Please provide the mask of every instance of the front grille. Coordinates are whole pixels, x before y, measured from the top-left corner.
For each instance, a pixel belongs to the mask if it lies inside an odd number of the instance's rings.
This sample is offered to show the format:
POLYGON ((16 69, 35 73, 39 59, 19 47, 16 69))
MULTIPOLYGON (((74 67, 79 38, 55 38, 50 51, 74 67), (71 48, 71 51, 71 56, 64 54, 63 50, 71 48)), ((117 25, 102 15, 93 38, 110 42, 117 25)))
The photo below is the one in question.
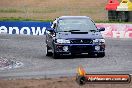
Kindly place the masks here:
POLYGON ((93 48, 92 46, 71 46, 71 52, 78 53, 83 53, 90 52, 94 49, 93 48))
POLYGON ((91 39, 78 39, 76 40, 71 40, 71 44, 92 44, 93 42, 93 40, 91 39))

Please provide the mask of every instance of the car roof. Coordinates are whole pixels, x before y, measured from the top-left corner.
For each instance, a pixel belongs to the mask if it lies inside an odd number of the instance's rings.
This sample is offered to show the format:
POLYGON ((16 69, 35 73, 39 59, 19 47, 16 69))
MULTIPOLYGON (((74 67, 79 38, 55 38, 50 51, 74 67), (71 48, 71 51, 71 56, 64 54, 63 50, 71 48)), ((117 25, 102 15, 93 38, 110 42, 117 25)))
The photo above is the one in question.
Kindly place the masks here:
POLYGON ((88 19, 90 18, 86 16, 62 16, 58 18, 61 19, 68 19, 77 18, 81 18, 79 19, 83 18, 88 19))

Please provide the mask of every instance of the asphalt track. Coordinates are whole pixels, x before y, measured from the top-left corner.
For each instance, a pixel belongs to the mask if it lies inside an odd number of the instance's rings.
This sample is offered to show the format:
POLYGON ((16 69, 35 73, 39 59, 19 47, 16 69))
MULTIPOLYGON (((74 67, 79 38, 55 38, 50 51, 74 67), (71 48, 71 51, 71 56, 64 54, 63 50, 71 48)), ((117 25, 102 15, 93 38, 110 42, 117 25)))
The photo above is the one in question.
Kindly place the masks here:
POLYGON ((36 36, 16 35, 11 35, 1 34, 0 37, 0 57, 12 60, 18 61, 23 63, 23 65, 21 67, 17 68, 15 68, 0 70, 0 79, 13 78, 43 78, 69 76, 75 76, 76 74, 77 67, 81 65, 85 68, 88 73, 105 73, 110 74, 108 73, 113 73, 122 74, 120 73, 127 74, 131 74, 132 72, 132 39, 106 39, 106 56, 102 58, 93 58, 85 56, 66 57, 61 59, 54 59, 51 57, 49 57, 45 56, 45 36, 36 36))

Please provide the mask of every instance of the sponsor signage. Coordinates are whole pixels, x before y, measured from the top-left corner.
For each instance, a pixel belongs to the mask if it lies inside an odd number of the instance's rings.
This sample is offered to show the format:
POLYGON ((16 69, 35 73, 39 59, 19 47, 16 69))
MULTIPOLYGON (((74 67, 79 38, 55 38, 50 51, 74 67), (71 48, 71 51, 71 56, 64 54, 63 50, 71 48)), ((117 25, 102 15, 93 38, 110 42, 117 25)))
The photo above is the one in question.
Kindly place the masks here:
POLYGON ((114 24, 110 23, 100 23, 96 24, 98 28, 101 27, 105 27, 105 31, 103 32, 102 33, 103 36, 107 38, 132 38, 132 24, 120 24, 112 23, 114 24))
POLYGON ((83 68, 82 67, 82 66, 78 68, 78 72, 77 75, 76 80, 79 85, 83 85, 87 83, 130 83, 131 81, 131 76, 128 74, 87 74, 83 68))
POLYGON ((45 33, 46 28, 49 27, 50 27, 50 22, 29 22, 27 21, 23 22, 25 21, 20 22, 16 22, 6 21, 8 22, 4 21, 0 21, 0 34, 17 34, 32 35, 44 35, 45 33))
MULTIPOLYGON (((39 22, 21 21, 17 22, 7 21, 0 21, 0 34, 17 34, 32 35, 44 35, 45 33, 46 28, 49 28, 51 26, 50 22, 39 22)), ((103 36, 103 37, 108 38, 132 38, 132 24, 123 24, 107 23, 97 23, 96 25, 98 28, 103 27, 105 28, 105 31, 101 32, 103 36)))

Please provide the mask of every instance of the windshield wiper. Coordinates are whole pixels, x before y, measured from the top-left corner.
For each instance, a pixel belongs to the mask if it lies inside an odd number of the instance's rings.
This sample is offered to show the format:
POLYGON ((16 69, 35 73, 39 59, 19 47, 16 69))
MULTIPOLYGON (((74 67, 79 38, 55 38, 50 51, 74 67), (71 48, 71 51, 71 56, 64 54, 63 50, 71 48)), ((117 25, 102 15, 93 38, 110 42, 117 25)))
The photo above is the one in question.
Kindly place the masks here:
POLYGON ((96 32, 96 30, 90 30, 90 32, 96 32))
POLYGON ((69 30, 65 31, 61 31, 64 32, 70 32, 79 31, 81 30, 69 30))
POLYGON ((69 30, 69 32, 79 31, 81 30, 69 30))

